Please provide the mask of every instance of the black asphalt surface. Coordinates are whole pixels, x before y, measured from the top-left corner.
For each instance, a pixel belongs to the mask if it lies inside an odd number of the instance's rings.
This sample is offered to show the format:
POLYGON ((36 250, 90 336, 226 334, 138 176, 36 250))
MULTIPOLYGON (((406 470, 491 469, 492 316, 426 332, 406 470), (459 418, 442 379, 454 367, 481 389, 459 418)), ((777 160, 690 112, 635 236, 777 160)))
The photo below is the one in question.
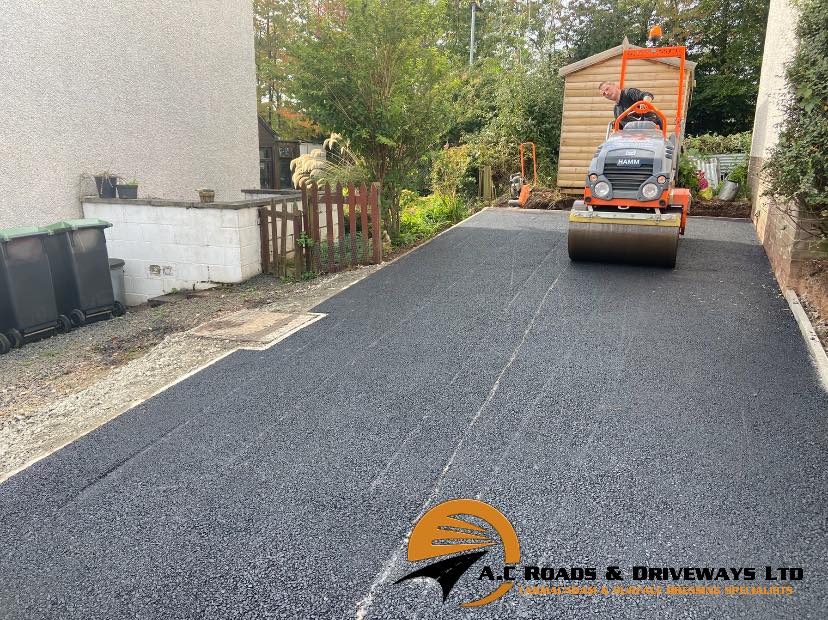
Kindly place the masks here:
POLYGON ((801 336, 748 222, 692 218, 675 270, 568 262, 565 213, 487 210, 317 307, 329 316, 265 351, 238 351, 0 484, 0 618, 568 618, 573 617, 828 618, 826 579, 826 396, 819 387, 801 336), (793 595, 732 596, 668 595, 524 596, 514 590, 488 607, 464 610, 458 604, 486 591, 473 565, 443 604, 437 583, 428 580, 396 581, 416 568, 405 559, 405 538, 424 509, 453 497, 480 497, 510 518, 521 542, 521 564, 597 567, 601 586, 606 565, 631 566, 803 567, 793 595))

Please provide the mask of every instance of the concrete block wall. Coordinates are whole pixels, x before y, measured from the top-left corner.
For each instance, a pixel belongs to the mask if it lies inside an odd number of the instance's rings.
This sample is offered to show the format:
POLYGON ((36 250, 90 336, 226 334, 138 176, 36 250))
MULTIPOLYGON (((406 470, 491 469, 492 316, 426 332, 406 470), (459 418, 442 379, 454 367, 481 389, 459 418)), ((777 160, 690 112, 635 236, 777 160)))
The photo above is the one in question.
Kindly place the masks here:
POLYGON ((267 200, 255 200, 232 203, 214 203, 208 207, 199 203, 153 200, 121 201, 95 198, 83 201, 84 217, 104 219, 114 225, 105 231, 109 255, 125 260, 125 291, 128 305, 144 304, 149 298, 178 290, 208 289, 218 283, 239 283, 261 272, 261 256, 258 209, 267 200))

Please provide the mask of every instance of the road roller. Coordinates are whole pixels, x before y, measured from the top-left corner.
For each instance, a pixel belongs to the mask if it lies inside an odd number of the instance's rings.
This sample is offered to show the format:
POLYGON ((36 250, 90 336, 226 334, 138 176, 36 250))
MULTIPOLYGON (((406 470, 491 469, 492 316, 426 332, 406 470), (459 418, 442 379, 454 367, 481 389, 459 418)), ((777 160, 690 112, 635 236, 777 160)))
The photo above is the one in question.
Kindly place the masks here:
POLYGON ((690 190, 675 187, 683 128, 682 108, 684 98, 685 46, 623 50, 620 85, 622 89, 628 61, 638 59, 679 58, 678 102, 674 128, 669 132, 666 115, 649 101, 640 101, 632 105, 610 124, 606 140, 597 150, 589 166, 582 200, 575 202, 569 216, 568 249, 570 259, 574 261, 616 262, 668 267, 675 267, 679 238, 684 233, 690 202, 690 190))

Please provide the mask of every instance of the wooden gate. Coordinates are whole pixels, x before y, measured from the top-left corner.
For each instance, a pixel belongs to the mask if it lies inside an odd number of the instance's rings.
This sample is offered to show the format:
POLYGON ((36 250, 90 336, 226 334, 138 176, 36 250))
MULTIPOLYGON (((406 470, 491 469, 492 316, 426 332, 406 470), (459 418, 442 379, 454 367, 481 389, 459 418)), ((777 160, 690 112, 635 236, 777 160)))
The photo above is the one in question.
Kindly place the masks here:
POLYGON ((345 188, 339 183, 333 189, 327 184, 323 187, 312 184, 302 190, 302 209, 297 209, 295 202, 291 211, 286 200, 272 200, 270 207, 259 207, 262 271, 276 275, 300 278, 307 273, 332 273, 362 264, 382 263, 381 219, 377 185, 372 185, 369 190, 364 184, 358 188, 351 183, 345 188))

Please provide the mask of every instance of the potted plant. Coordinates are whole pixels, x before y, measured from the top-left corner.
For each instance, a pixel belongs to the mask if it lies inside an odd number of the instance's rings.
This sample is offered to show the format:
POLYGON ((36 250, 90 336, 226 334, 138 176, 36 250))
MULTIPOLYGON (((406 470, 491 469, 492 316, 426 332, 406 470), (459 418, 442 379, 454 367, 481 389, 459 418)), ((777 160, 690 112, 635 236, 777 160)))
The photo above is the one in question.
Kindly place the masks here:
POLYGON ((137 179, 133 178, 131 181, 120 184, 117 185, 117 191, 119 199, 137 199, 138 183, 137 179))
POLYGON ((205 203, 210 203, 214 202, 215 198, 215 190, 211 189, 200 189, 197 190, 199 194, 200 202, 205 203))
POLYGON ((108 171, 104 171, 94 175, 94 177, 99 197, 104 198, 116 198, 116 189, 118 178, 118 176, 112 174, 108 171))

